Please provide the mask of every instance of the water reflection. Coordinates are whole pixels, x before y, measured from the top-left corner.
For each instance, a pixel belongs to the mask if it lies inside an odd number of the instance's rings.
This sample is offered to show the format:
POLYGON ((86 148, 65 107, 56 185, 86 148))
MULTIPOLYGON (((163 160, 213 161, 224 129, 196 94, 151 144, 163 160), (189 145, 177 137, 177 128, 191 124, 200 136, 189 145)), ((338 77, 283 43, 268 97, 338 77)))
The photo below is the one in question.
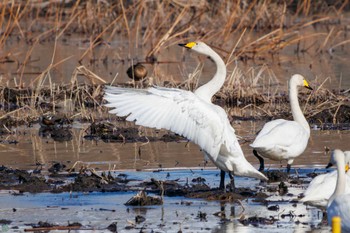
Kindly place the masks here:
MULTIPOLYGON (((325 86, 334 89, 342 88, 347 90, 350 86, 350 79, 345 77, 350 76, 350 69, 348 63, 349 46, 345 46, 322 53, 318 52, 318 47, 324 43, 323 39, 316 37, 306 39, 308 34, 328 33, 328 28, 317 28, 307 27, 297 32, 305 37, 301 44, 292 43, 274 56, 265 52, 257 54, 257 58, 243 62, 239 60, 228 65, 229 74, 233 72, 237 64, 244 73, 253 67, 257 70, 254 74, 260 71, 264 74, 258 84, 272 85, 270 78, 274 77, 282 88, 293 73, 300 73, 309 79, 320 84, 329 77, 325 86), (308 52, 296 52, 300 46, 304 48, 311 48, 308 52)), ((53 83, 70 83, 76 68, 80 66, 79 59, 91 46, 82 35, 63 35, 54 47, 54 41, 47 41, 36 45, 35 49, 24 40, 9 39, 3 49, 3 54, 16 54, 17 63, 0 63, 1 84, 13 86, 25 77, 25 85, 28 85, 45 70, 53 59, 55 65, 46 84, 53 83), (22 55, 24 51, 31 51, 31 62, 25 62, 26 57, 22 55), (19 71, 18 64, 27 64, 23 69, 19 71)), ((129 67, 138 62, 143 62, 147 53, 152 48, 148 45, 142 46, 136 48, 127 43, 128 39, 117 35, 105 44, 95 47, 89 58, 84 61, 85 66, 107 82, 124 83, 129 81, 126 72, 129 67)), ((198 56, 189 54, 179 49, 177 45, 173 45, 162 50, 157 54, 157 58, 160 63, 146 64, 150 76, 154 77, 155 83, 159 83, 176 81, 181 82, 188 78, 198 64, 198 56)), ((213 76, 213 66, 210 61, 203 61, 206 63, 201 73, 200 85, 206 82, 213 76)), ((224 51, 229 51, 240 35, 227 42, 220 51, 223 57, 229 56, 224 51)), ((252 40, 266 35, 252 32, 246 40, 252 40)), ((82 76, 76 76, 79 82, 88 81, 82 76)), ((338 42, 348 39, 344 38, 335 38, 338 42)))
MULTIPOLYGON (((78 161, 100 169, 129 169, 133 170, 148 169, 171 168, 191 167, 198 168, 214 167, 210 162, 206 163, 202 153, 197 146, 191 143, 181 142, 167 142, 135 143, 107 143, 102 141, 88 140, 84 139, 88 125, 83 124, 72 129, 72 140, 63 142, 54 141, 52 138, 39 136, 39 127, 29 128, 18 128, 16 134, 10 135, 3 139, 4 143, 0 144, 0 157, 2 164, 22 168, 33 169, 37 162, 49 167, 52 161, 56 161, 73 164, 78 161), (17 144, 6 143, 6 141, 17 140, 17 144)), ((328 131, 312 130, 309 144, 305 152, 295 160, 293 167, 307 167, 322 168, 328 163, 329 155, 325 153, 325 147, 334 148, 339 148, 343 150, 349 150, 348 143, 350 139, 350 131, 328 131)), ((256 133, 264 123, 260 122, 243 122, 234 126, 238 135, 242 136, 241 145, 246 157, 256 167, 258 167, 258 161, 253 155, 249 145, 250 141, 254 139, 256 133)), ((278 161, 266 160, 266 168, 278 168, 287 166, 285 161, 278 161)), ((154 135, 154 130, 147 129, 145 134, 154 135)))

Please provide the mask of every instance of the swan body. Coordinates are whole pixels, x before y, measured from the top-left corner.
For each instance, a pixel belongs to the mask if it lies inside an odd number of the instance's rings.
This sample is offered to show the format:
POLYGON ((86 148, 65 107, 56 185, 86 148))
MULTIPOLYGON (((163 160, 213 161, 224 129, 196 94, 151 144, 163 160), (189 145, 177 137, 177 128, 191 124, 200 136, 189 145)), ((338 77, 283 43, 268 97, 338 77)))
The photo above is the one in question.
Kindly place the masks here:
POLYGON ((293 121, 281 119, 274 120, 267 123, 264 126, 257 136, 253 143, 249 145, 253 148, 254 155, 258 157, 260 161, 260 170, 264 170, 263 160, 260 156, 274 160, 288 160, 287 170, 289 171, 291 165, 296 157, 303 153, 307 146, 310 135, 310 128, 300 108, 298 100, 298 87, 303 86, 309 89, 312 89, 302 75, 296 74, 291 77, 289 84, 289 98, 293 117, 293 121))
MULTIPOLYGON (((336 186, 337 176, 337 170, 316 176, 310 183, 308 187, 304 193, 304 197, 299 201, 315 206, 322 207, 326 208, 329 199, 334 192, 336 186)), ((350 193, 350 172, 348 171, 346 175, 345 193, 350 193)), ((345 151, 345 161, 349 166, 350 160, 350 151, 345 151)))
POLYGON ((265 176, 254 168, 245 158, 234 131, 223 108, 212 103, 211 98, 223 86, 226 76, 226 68, 225 64, 219 55, 203 42, 192 42, 180 45, 187 48, 208 56, 215 62, 217 69, 213 78, 207 83, 203 85, 193 92, 188 91, 175 88, 167 88, 155 86, 145 89, 132 89, 107 86, 105 90, 105 94, 104 99, 108 102, 106 106, 112 108, 109 112, 118 116, 127 116, 126 120, 131 121, 135 121, 136 124, 157 129, 163 128, 174 132, 185 137, 199 146, 215 165, 223 171, 234 173, 234 175, 258 178, 258 179, 267 180, 265 176))
MULTIPOLYGON (((331 225, 333 217, 338 216, 341 218, 341 227, 342 231, 346 232, 350 232, 350 193, 345 193, 346 177, 345 161, 345 157, 344 153, 340 150, 337 149, 332 152, 331 161, 330 163, 335 163, 337 167, 337 181, 335 190, 333 194, 330 198, 328 202, 327 208, 327 212, 328 224, 331 225)), ((347 169, 349 168, 347 165, 347 169)))

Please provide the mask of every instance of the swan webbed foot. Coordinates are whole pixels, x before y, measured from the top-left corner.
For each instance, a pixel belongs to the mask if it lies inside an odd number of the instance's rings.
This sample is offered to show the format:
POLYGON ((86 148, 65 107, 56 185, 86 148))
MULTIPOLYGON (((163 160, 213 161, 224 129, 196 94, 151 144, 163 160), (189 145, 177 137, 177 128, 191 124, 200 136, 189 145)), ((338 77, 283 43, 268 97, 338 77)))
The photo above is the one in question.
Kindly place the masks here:
POLYGON ((260 166, 258 170, 261 172, 264 171, 264 160, 258 153, 255 149, 253 149, 253 153, 256 158, 258 158, 259 162, 260 162, 260 166))

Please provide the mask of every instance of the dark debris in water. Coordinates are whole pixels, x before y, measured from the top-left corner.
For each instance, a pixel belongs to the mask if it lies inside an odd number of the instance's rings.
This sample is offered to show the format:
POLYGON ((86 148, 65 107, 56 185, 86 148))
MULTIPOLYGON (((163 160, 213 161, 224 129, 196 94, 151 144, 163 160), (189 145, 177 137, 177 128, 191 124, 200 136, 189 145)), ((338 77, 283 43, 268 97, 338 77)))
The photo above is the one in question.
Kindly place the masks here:
POLYGON ((4 219, 0 219, 0 225, 8 225, 12 223, 12 221, 10 220, 4 219))
POLYGON ((287 173, 280 170, 268 170, 263 172, 267 177, 269 179, 268 182, 274 182, 287 181, 288 179, 288 175, 287 173))
POLYGON ((236 188, 235 192, 227 192, 220 189, 208 189, 207 191, 203 190, 199 192, 189 192, 186 196, 186 197, 191 198, 201 198, 205 199, 209 201, 216 201, 233 202, 236 200, 242 200, 242 199, 255 197, 257 195, 256 191, 251 190, 247 188, 236 188))
POLYGON ((87 130, 88 134, 84 136, 85 139, 90 140, 97 140, 101 139, 105 142, 117 142, 122 143, 139 142, 143 142, 152 141, 154 140, 143 135, 142 134, 142 133, 138 128, 134 127, 124 128, 118 127, 115 125, 109 122, 93 122, 87 130))
POLYGON ((82 167, 78 172, 69 172, 65 165, 55 161, 49 169, 50 175, 47 177, 41 173, 36 173, 8 168, 3 166, 0 167, 0 190, 3 189, 7 190, 11 189, 20 191, 20 193, 27 192, 37 193, 40 192, 55 192, 53 193, 66 192, 120 192, 140 190, 145 190, 149 193, 153 193, 160 196, 184 196, 190 198, 202 198, 208 200, 212 200, 230 202, 247 198, 258 198, 263 199, 267 197, 260 192, 255 191, 248 188, 236 188, 235 192, 226 192, 220 189, 215 188, 211 188, 205 183, 205 179, 198 177, 184 184, 179 183, 179 179, 171 180, 162 180, 151 179, 148 181, 134 181, 132 186, 127 184, 131 181, 125 174, 113 174, 110 172, 96 172, 94 169, 82 167), (64 181, 71 180, 67 182, 64 181))
POLYGON ((282 196, 287 194, 288 192, 288 186, 284 183, 286 182, 281 181, 278 185, 279 186, 268 186, 267 189, 268 192, 277 192, 282 196))
POLYGON ((314 124, 320 128, 318 129, 327 130, 349 130, 350 128, 350 106, 345 104, 340 104, 342 105, 338 105, 328 108, 324 109, 313 116, 308 118, 308 122, 309 121, 311 125, 314 124))
POLYGON ((59 225, 47 222, 48 221, 40 221, 37 223, 29 224, 32 226, 32 230, 28 228, 23 231, 28 232, 30 231, 35 232, 48 232, 53 230, 68 231, 73 230, 77 230, 83 227, 84 226, 80 223, 76 222, 70 223, 67 225, 59 225))
POLYGON ((40 125, 39 134, 42 137, 50 137, 55 141, 63 142, 64 141, 69 141, 73 138, 71 130, 70 131, 71 125, 71 121, 66 117, 60 117, 56 115, 44 115, 40 117, 39 122, 40 125))
POLYGON ((158 134, 154 137, 145 136, 143 132, 138 129, 140 128, 134 127, 119 127, 109 122, 102 121, 104 122, 93 122, 87 130, 87 135, 83 136, 87 140, 102 140, 107 143, 109 142, 116 143, 122 143, 145 142, 162 141, 167 142, 173 142, 188 141, 184 137, 170 132, 158 136, 158 134))
POLYGON ((239 220, 240 223, 246 226, 251 225, 258 227, 260 225, 271 225, 273 224, 278 220, 273 217, 268 218, 253 216, 254 217, 250 217, 243 219, 239 220))
POLYGON ((50 187, 45 178, 45 177, 31 173, 27 172, 29 171, 8 168, 1 165, 0 170, 0 189, 15 189, 21 192, 29 192, 34 193, 43 192, 51 189, 50 188, 50 187))
POLYGON ((99 174, 91 168, 86 170, 81 170, 73 182, 65 186, 62 186, 59 190, 63 191, 88 192, 95 191, 106 192, 119 191, 128 190, 125 186, 126 182, 125 180, 117 177, 113 177, 112 175, 104 173, 99 174))
POLYGON ((47 170, 51 173, 55 173, 54 174, 61 172, 63 172, 66 167, 66 165, 62 163, 58 162, 54 162, 50 168, 47 170))
POLYGON ((125 205, 130 206, 144 206, 155 205, 159 205, 163 204, 163 200, 162 197, 154 196, 150 196, 143 190, 141 191, 140 191, 134 196, 128 200, 125 204, 125 205))

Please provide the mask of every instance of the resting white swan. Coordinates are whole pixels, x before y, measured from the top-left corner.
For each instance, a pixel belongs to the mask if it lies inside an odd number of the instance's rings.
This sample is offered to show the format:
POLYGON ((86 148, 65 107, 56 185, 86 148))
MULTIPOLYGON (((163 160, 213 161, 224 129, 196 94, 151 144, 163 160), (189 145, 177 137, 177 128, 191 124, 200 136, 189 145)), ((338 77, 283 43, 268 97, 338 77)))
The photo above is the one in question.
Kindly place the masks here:
POLYGON ((345 158, 344 153, 340 150, 337 149, 332 152, 330 164, 336 164, 337 168, 337 181, 335 190, 332 196, 330 197, 327 208, 327 212, 328 224, 331 225, 332 223, 332 218, 335 216, 339 216, 341 219, 341 225, 342 231, 346 232, 350 232, 350 194, 345 194, 346 176, 345 173, 349 168, 349 167, 345 165, 345 158))
POLYGON ((264 170, 264 160, 261 156, 274 160, 288 160, 287 169, 289 173, 291 165, 296 157, 303 153, 307 146, 310 135, 310 128, 300 108, 298 98, 298 87, 303 86, 312 90, 312 89, 302 75, 296 74, 291 77, 289 84, 289 100, 294 121, 290 121, 281 119, 274 120, 267 123, 264 126, 257 136, 253 143, 249 145, 253 148, 253 152, 260 162, 260 171, 264 170))
MULTIPOLYGON (((223 108, 216 105, 212 104, 211 100, 214 94, 219 91, 224 83, 226 76, 226 67, 221 57, 203 42, 192 42, 180 45, 184 47, 208 56, 214 61, 217 67, 215 75, 210 81, 193 92, 188 91, 175 88, 167 88, 155 86, 147 89, 131 89, 106 86, 104 99, 108 101, 107 107, 114 108, 108 112, 121 116, 127 116, 126 120, 133 121, 139 125, 160 129, 161 128, 169 130, 185 137, 199 146, 215 165, 223 171, 239 176, 253 177, 258 179, 267 180, 265 176, 254 168, 245 158, 234 131, 223 108)), ((224 184, 222 179, 220 185, 224 184)))
MULTIPOLYGON (((329 199, 334 192, 336 186, 337 176, 337 170, 328 173, 319 175, 314 178, 310 183, 308 187, 304 193, 304 197, 299 201, 312 205, 320 207, 326 207, 329 199)), ((350 172, 347 172, 346 175, 345 189, 345 193, 350 193, 350 172)), ((350 161, 350 151, 345 151, 345 163, 349 165, 350 161)))

